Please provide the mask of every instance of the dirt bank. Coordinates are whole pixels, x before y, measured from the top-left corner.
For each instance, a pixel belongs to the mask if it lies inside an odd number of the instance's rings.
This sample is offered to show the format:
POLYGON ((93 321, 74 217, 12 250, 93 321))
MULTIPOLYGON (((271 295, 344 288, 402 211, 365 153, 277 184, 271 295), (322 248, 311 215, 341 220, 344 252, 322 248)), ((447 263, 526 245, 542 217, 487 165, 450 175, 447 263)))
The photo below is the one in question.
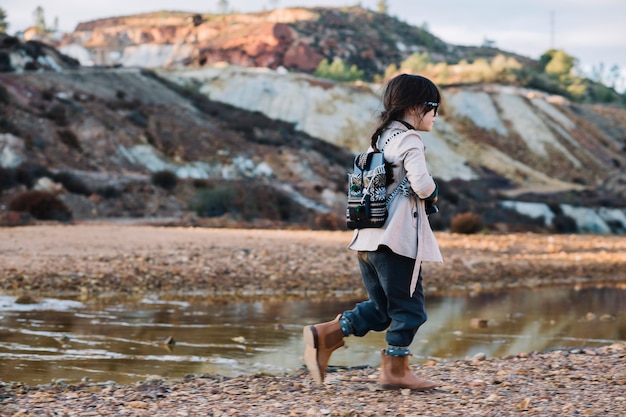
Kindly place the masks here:
MULTIPOLYGON (((352 232, 178 228, 143 226, 94 224, 90 225, 46 225, 0 229, 0 289, 7 293, 70 294, 92 294, 118 292, 129 294, 151 292, 168 293, 206 291, 218 294, 290 293, 299 294, 324 293, 330 291, 362 291, 355 253, 346 249, 352 232)), ((495 290, 519 287, 536 287, 544 285, 594 285, 607 284, 624 285, 626 281, 626 238, 614 236, 516 234, 505 235, 461 235, 437 233, 445 264, 424 263, 425 290, 430 294, 495 290)))

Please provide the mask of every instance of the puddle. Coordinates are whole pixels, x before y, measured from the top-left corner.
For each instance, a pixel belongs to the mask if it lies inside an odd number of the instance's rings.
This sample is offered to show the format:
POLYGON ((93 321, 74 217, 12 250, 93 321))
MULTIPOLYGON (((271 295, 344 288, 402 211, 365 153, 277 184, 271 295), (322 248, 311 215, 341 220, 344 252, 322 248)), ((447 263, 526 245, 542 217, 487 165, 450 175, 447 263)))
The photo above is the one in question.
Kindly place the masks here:
MULTIPOLYGON (((59 380, 76 383, 85 377, 97 382, 131 383, 155 375, 180 379, 188 374, 216 374, 231 376, 261 372, 276 374, 302 369, 302 325, 331 319, 360 300, 328 298, 323 301, 293 300, 267 300, 243 303, 223 303, 198 297, 169 300, 150 299, 136 300, 104 299, 86 301, 43 299, 36 304, 15 304, 15 297, 0 296, 0 380, 24 382, 33 385, 59 380), (171 337, 176 344, 163 343, 171 337)), ((420 330, 411 348, 415 364, 427 358, 458 359, 481 352, 491 357, 562 347, 575 348, 603 345, 626 340, 626 290, 611 288, 588 288, 582 289, 550 288, 538 290, 479 295, 472 297, 431 297, 427 299, 428 321, 420 330)), ((347 348, 336 351, 331 360, 331 366, 379 366, 379 350, 385 346, 384 333, 371 333, 363 338, 350 337, 345 340, 347 348)))

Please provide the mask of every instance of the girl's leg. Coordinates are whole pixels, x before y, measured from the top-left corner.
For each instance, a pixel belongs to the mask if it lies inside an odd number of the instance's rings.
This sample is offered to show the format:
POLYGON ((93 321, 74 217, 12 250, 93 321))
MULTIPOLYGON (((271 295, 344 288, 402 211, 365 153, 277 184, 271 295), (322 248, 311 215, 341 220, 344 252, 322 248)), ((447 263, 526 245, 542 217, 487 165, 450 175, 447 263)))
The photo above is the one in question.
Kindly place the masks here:
POLYGON ((426 313, 424 307, 424 297, 421 282, 421 276, 413 296, 409 296, 411 279, 415 263, 414 259, 395 254, 388 247, 382 247, 376 252, 359 252, 358 257, 363 280, 369 296, 369 300, 356 305, 354 309, 343 313, 343 318, 349 322, 352 335, 363 336, 371 330, 382 331, 388 328, 386 339, 389 345, 395 346, 406 347, 410 345, 418 328, 426 321, 426 313))

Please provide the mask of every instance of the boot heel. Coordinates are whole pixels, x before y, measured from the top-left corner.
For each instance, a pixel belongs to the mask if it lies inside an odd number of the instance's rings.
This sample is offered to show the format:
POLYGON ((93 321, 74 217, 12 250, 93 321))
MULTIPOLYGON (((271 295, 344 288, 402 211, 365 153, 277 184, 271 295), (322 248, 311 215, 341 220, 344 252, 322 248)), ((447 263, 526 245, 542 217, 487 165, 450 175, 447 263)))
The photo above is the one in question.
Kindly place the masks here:
POLYGON ((305 326, 303 329, 303 338, 306 345, 316 349, 319 345, 317 334, 317 333, 314 326, 310 325, 311 326, 305 326))
POLYGON ((382 360, 379 381, 382 388, 388 390, 409 389, 413 391, 423 391, 432 389, 438 386, 438 383, 420 378, 413 374, 408 363, 408 356, 399 356, 387 355, 384 348, 381 352, 382 360))
POLYGON ((303 337, 305 344, 304 360, 307 368, 313 378, 318 384, 323 384, 323 378, 317 358, 317 354, 318 338, 314 326, 305 326, 303 329, 303 337))
POLYGON ((317 383, 322 384, 324 380, 329 359, 333 351, 344 345, 343 335, 339 321, 341 315, 338 315, 335 319, 329 322, 303 327, 303 337, 305 345, 304 360, 306 365, 312 376, 317 383))

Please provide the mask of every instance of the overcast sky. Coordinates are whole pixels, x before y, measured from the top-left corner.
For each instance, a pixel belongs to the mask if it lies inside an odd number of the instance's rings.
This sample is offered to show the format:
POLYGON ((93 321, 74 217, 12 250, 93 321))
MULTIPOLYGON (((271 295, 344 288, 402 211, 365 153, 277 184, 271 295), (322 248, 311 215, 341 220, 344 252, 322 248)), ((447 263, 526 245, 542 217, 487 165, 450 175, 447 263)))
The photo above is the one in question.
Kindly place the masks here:
MULTIPOLYGON (((428 1, 406 0, 387 0, 389 14, 416 26, 426 24, 432 33, 447 42, 460 45, 481 45, 485 39, 493 40, 500 49, 535 58, 552 47, 563 50, 579 59, 581 67, 588 71, 594 65, 603 64, 607 69, 617 64, 626 75, 626 0, 434 0, 428 1)), ((162 10, 177 10, 204 13, 215 13, 219 11, 219 0, 89 0, 0 0, 0 6, 8 14, 9 34, 33 25, 33 12, 39 4, 44 8, 47 25, 51 26, 57 17, 61 31, 72 31, 78 23, 99 18, 162 10)), ((339 7, 359 4, 375 11, 380 0, 226 0, 230 11, 249 12, 296 6, 328 6, 339 7)))

